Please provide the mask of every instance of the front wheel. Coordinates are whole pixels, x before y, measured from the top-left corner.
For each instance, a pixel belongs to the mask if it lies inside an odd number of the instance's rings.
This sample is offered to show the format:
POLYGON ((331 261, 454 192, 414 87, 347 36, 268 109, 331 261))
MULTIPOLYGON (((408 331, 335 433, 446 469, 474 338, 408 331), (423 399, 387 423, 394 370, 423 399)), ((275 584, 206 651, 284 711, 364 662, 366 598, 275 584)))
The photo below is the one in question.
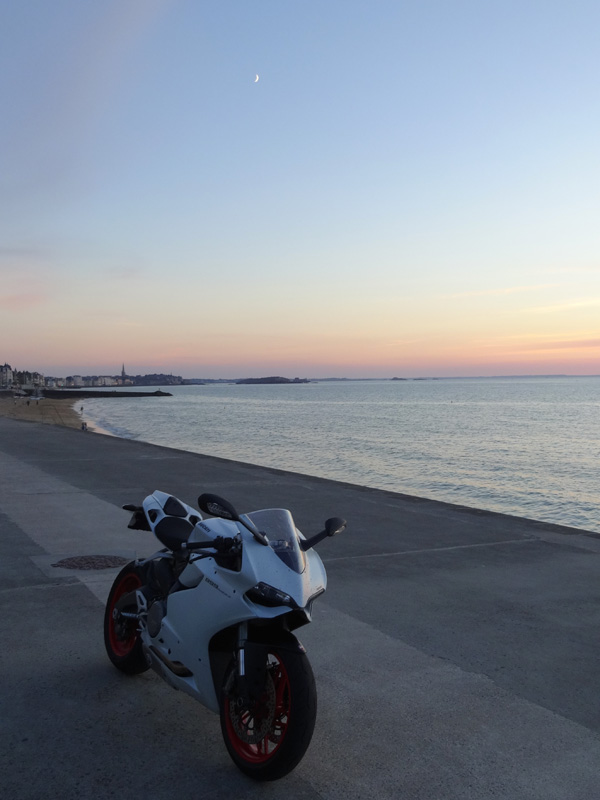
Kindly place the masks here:
POLYGON ((235 666, 233 661, 226 673, 221 700, 221 727, 225 744, 232 759, 241 771, 252 778, 264 781, 274 780, 282 777, 294 769, 302 758, 311 740, 316 717, 317 701, 315 681, 309 661, 304 653, 268 647, 265 652, 267 661, 265 686, 259 700, 249 700, 236 693, 234 675, 235 666))
POLYGON ((121 612, 132 613, 137 612, 137 605, 134 592, 142 586, 142 577, 141 570, 131 561, 118 574, 110 591, 106 606, 104 621, 104 640, 108 656, 114 665, 123 672, 130 674, 135 674, 143 672, 149 668, 142 649, 142 644, 139 634, 137 620, 121 616, 121 612))

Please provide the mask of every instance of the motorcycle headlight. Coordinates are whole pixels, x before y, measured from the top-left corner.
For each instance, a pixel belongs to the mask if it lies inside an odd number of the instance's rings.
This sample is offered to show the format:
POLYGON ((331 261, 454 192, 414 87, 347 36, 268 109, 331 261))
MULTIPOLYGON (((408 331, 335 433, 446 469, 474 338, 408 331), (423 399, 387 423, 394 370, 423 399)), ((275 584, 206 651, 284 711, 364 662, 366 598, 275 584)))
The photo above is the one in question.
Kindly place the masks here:
POLYGON ((263 582, 259 583, 246 592, 245 596, 253 603, 269 607, 274 607, 284 605, 294 609, 298 606, 290 595, 263 582))

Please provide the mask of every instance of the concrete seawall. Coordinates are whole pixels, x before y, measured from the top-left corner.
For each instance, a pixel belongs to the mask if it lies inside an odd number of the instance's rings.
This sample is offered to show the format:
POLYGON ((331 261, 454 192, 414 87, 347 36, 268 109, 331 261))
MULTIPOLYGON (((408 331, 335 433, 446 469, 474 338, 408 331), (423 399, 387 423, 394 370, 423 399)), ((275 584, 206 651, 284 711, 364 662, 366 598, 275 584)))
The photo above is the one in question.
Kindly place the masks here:
POLYGON ((20 799, 134 797, 163 798, 288 798, 292 800, 351 800, 369 797, 415 800, 594 800, 600 797, 600 680, 597 649, 600 624, 600 535, 580 531, 54 426, 0 419, 0 599, 2 612, 0 750, 3 796, 20 799), (234 769, 221 742, 218 718, 148 673, 133 679, 117 673, 105 656, 102 638, 103 603, 116 570, 74 571, 51 566, 63 558, 86 555, 144 555, 157 549, 151 534, 128 531, 124 503, 137 502, 157 487, 193 504, 201 491, 213 491, 230 499, 241 511, 262 507, 290 507, 298 526, 308 535, 320 529, 325 517, 344 516, 349 530, 318 547, 328 569, 328 593, 315 605, 314 624, 298 631, 314 667, 319 695, 319 710, 313 743, 296 771, 276 785, 254 785, 234 769))

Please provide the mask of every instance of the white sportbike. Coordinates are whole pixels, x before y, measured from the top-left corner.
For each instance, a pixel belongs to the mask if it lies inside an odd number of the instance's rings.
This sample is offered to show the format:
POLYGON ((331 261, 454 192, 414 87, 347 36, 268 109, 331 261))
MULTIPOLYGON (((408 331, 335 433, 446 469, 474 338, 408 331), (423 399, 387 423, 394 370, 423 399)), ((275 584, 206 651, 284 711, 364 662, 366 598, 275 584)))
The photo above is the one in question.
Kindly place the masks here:
POLYGON ((310 622, 313 601, 326 590, 326 573, 321 559, 312 547, 324 538, 341 532, 347 524, 340 517, 327 520, 323 531, 307 539, 298 531, 288 509, 267 509, 239 515, 229 502, 211 493, 199 496, 198 506, 209 518, 169 494, 156 491, 139 507, 128 505, 123 508, 134 513, 128 527, 153 532, 165 548, 149 558, 128 563, 115 579, 107 601, 104 624, 105 647, 114 666, 131 675, 153 668, 171 687, 184 691, 220 716, 222 735, 231 758, 244 773, 258 780, 274 780, 290 772, 301 760, 311 740, 316 716, 316 691, 313 673, 304 649, 291 631, 310 622))

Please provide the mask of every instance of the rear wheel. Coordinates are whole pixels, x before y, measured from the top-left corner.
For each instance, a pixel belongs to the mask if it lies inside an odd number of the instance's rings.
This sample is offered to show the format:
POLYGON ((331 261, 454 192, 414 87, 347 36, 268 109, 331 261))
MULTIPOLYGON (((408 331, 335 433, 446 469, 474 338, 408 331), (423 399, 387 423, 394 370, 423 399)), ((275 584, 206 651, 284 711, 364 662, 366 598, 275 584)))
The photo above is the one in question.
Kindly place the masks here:
POLYGON ((266 781, 281 778, 295 768, 303 756, 311 740, 315 722, 317 702, 315 681, 309 661, 304 653, 270 648, 266 651, 267 667, 264 689, 259 699, 250 701, 237 694, 233 677, 234 667, 232 662, 226 675, 221 701, 221 727, 224 740, 230 756, 241 771, 254 779, 266 781))
POLYGON ((121 612, 134 613, 138 610, 135 600, 135 592, 143 584, 141 570, 131 561, 121 571, 116 578, 110 591, 106 606, 104 621, 104 637, 105 645, 109 658, 116 667, 127 674, 135 674, 143 672, 149 668, 142 649, 142 643, 139 636, 137 620, 121 616, 121 612))

